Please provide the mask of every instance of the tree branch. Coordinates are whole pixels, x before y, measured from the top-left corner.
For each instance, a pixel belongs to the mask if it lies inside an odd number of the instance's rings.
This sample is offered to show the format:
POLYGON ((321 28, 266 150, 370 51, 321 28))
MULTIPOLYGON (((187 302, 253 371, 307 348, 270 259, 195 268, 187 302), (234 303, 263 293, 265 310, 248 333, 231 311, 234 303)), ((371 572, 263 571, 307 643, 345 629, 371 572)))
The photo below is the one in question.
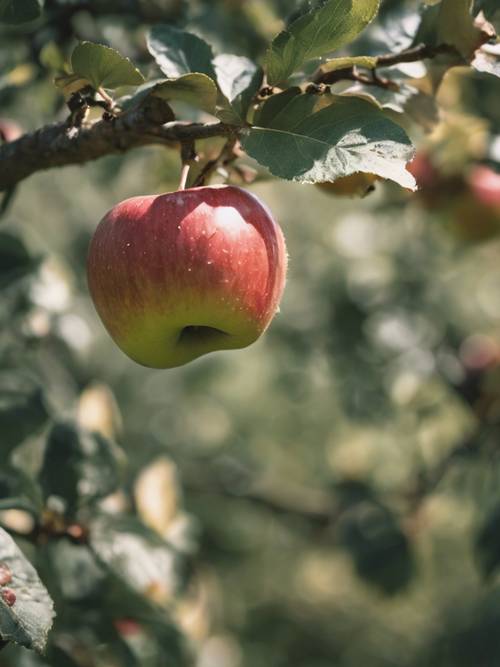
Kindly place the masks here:
POLYGON ((8 190, 21 181, 36 172, 56 167, 80 164, 111 154, 121 153, 137 147, 155 144, 170 146, 174 146, 181 142, 217 136, 225 136, 235 132, 235 127, 219 123, 208 124, 172 122, 172 113, 168 105, 161 98, 150 97, 144 105, 127 112, 111 120, 102 120, 80 127, 69 127, 67 121, 46 126, 19 138, 18 140, 0 145, 0 191, 8 190))
POLYGON ((383 87, 387 87, 387 80, 376 76, 376 68, 389 67, 402 63, 417 62, 426 59, 431 59, 443 54, 459 55, 454 47, 446 44, 431 46, 424 44, 419 45, 405 50, 398 53, 392 53, 376 56, 376 64, 374 68, 364 68, 373 73, 371 78, 359 72, 357 67, 349 67, 329 72, 324 72, 320 66, 313 77, 314 84, 331 84, 343 80, 351 80, 360 82, 369 85, 378 85, 383 87))

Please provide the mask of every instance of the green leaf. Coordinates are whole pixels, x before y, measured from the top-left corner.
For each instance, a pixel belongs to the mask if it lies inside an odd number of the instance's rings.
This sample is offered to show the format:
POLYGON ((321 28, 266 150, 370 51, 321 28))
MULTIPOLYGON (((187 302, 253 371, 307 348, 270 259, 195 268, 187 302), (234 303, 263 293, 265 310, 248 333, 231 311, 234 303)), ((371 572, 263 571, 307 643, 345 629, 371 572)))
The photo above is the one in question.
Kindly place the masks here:
POLYGON ((478 10, 483 11, 487 18, 494 18, 495 14, 500 13, 500 8, 498 0, 478 0, 476 7, 476 11, 478 10))
POLYGON ((229 54, 221 54, 214 59, 214 65, 217 77, 217 81, 222 94, 222 106, 217 115, 224 122, 241 124, 245 122, 248 111, 254 96, 262 84, 263 70, 246 57, 229 54))
POLYGON ((256 116, 255 125, 266 127, 280 128, 286 126, 291 128, 294 127, 307 117, 311 115, 317 103, 317 99, 314 95, 302 94, 300 88, 296 87, 289 89, 278 95, 271 97, 263 106, 256 116))
POLYGON ((4 371, 0 375, 0 454, 3 462, 13 449, 28 437, 41 429, 49 418, 40 386, 30 378, 24 376, 17 372, 4 371))
POLYGON ((216 76, 212 62, 213 54, 211 47, 203 40, 195 35, 167 25, 156 25, 151 30, 147 38, 147 48, 164 74, 169 78, 174 78, 191 73, 202 73, 214 80, 216 76))
POLYGON ((40 481, 45 498, 56 495, 66 501, 67 513, 71 515, 82 505, 92 503, 109 495, 117 488, 120 482, 121 452, 116 445, 99 434, 81 430, 71 423, 59 423, 54 425, 48 437, 42 467, 40 473, 40 481))
POLYGON ((366 500, 355 503, 342 514, 337 526, 337 537, 341 546, 350 553, 359 576, 389 595, 396 593, 408 585, 414 574, 414 560, 408 539, 390 510, 373 501, 366 500))
POLYGON ((204 74, 196 73, 191 73, 178 77, 180 78, 166 80, 157 84, 151 88, 150 94, 151 94, 166 100, 179 100, 204 110, 210 113, 214 113, 217 99, 217 89, 213 80, 204 74))
POLYGON ((373 173, 383 178, 392 180, 407 188, 415 189, 415 181, 412 175, 405 170, 405 163, 411 160, 414 152, 410 140, 401 127, 390 120, 376 107, 368 102, 354 97, 335 97, 331 105, 313 113, 309 99, 316 96, 295 94, 288 92, 281 95, 282 105, 272 99, 265 105, 257 120, 261 124, 253 127, 241 142, 248 154, 270 170, 275 176, 304 183, 312 183, 329 181, 358 172, 373 173), (268 111, 267 104, 272 105, 272 112, 268 111))
POLYGON ((99 563, 109 574, 109 580, 105 603, 106 608, 109 612, 134 619, 152 634, 162 646, 167 664, 185 664, 185 649, 179 632, 169 618, 167 609, 170 608, 182 584, 181 560, 178 554, 153 531, 133 516, 100 515, 90 525, 89 544, 99 563))
POLYGON ((377 14, 380 0, 322 0, 315 8, 299 17, 274 39, 266 56, 266 71, 270 85, 275 85, 286 80, 297 68, 307 61, 329 53, 351 42, 373 19, 377 14))
POLYGON ((33 258, 29 253, 22 241, 18 237, 6 232, 0 232, 0 288, 4 288, 32 273, 38 265, 38 260, 33 258))
POLYGON ((471 58, 475 50, 485 41, 481 28, 475 25, 474 19, 471 13, 472 5, 472 0, 442 0, 439 10, 439 14, 437 32, 438 42, 448 44, 455 47, 460 54, 467 60, 471 58))
POLYGON ((21 470, 12 466, 4 466, 0 470, 0 510, 9 509, 19 509, 30 513, 36 516, 41 512, 43 504, 42 499, 41 490, 33 480, 21 470))
POLYGON ((475 542, 475 557, 480 570, 485 577, 491 576, 498 568, 500 564, 500 506, 496 505, 488 514, 478 531, 475 542))
POLYGON ((125 582, 130 588, 143 595, 151 594, 158 603, 169 605, 179 586, 179 555, 152 530, 135 518, 128 516, 101 515, 92 522, 90 533, 90 546, 100 562, 116 576, 125 582))
POLYGON ((48 633, 51 627, 54 616, 53 604, 47 591, 41 582, 36 571, 26 558, 6 531, 0 528, 0 562, 11 576, 11 580, 6 583, 0 590, 0 636, 3 640, 15 642, 27 648, 34 649, 41 652, 45 649, 48 633), (6 597, 8 589, 14 594, 6 597))
POLYGON ((0 22, 11 24, 19 24, 32 21, 36 19, 40 16, 42 3, 38 0, 0 0, 0 22))
POLYGON ((144 82, 144 77, 131 61, 112 48, 91 42, 83 42, 74 49, 71 58, 73 73, 85 79, 96 89, 100 87, 111 89, 127 85, 138 85, 144 82))

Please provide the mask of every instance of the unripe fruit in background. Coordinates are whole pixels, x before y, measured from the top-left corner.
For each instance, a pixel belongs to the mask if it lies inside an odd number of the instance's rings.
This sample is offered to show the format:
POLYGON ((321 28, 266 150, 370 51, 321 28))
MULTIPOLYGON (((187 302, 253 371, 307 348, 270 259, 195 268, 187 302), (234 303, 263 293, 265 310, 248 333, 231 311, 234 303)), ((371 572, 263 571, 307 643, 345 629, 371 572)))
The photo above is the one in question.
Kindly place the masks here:
POLYGON ((0 118, 0 142, 9 142, 14 141, 20 137, 23 133, 23 131, 19 124, 15 121, 10 119, 4 118, 0 118))
POLYGON ((500 175, 485 165, 474 164, 465 175, 462 170, 452 173, 445 173, 434 165, 429 155, 420 151, 407 168, 415 176, 419 189, 416 194, 417 200, 429 210, 440 215, 442 224, 460 241, 468 243, 478 243, 490 240, 500 234, 500 175))
POLYGON ((242 348, 251 344, 264 332, 277 310, 285 283, 287 259, 284 239, 280 228, 264 205, 252 194, 234 186, 207 186, 154 196, 135 197, 119 203, 101 221, 91 242, 88 260, 88 283, 95 306, 106 328, 119 347, 132 359, 146 367, 169 368, 179 366, 212 351, 242 348))
POLYGON ((324 192, 338 196, 355 197, 361 197, 365 196, 374 189, 374 184, 379 178, 376 174, 359 172, 351 175, 339 178, 334 181, 330 182, 317 183, 316 186, 324 192))

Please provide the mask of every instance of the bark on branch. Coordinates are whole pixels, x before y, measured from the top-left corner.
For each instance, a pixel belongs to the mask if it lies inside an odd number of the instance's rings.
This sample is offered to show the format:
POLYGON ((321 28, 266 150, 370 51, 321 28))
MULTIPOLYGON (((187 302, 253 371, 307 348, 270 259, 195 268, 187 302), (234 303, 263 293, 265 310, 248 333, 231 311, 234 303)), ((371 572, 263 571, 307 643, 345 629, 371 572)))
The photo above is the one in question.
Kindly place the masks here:
POLYGON ((219 123, 204 124, 194 123, 171 122, 171 111, 166 103, 158 98, 151 97, 144 106, 134 109, 112 120, 103 120, 79 127, 69 127, 66 121, 46 126, 22 136, 18 140, 0 145, 0 191, 7 191, 24 179, 36 172, 56 167, 80 164, 108 155, 124 152, 137 147, 154 144, 173 146, 186 141, 192 141, 209 137, 229 135, 235 131, 235 127, 219 123))

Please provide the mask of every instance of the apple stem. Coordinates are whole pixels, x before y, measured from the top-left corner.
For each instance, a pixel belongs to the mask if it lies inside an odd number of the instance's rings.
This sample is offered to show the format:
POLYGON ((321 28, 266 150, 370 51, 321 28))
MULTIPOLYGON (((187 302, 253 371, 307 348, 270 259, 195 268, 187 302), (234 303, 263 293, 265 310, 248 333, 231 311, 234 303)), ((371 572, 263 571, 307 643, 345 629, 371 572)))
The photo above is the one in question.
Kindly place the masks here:
POLYGON ((184 163, 182 167, 180 179, 178 189, 183 191, 186 187, 188 177, 190 169, 190 165, 188 163, 184 163))

